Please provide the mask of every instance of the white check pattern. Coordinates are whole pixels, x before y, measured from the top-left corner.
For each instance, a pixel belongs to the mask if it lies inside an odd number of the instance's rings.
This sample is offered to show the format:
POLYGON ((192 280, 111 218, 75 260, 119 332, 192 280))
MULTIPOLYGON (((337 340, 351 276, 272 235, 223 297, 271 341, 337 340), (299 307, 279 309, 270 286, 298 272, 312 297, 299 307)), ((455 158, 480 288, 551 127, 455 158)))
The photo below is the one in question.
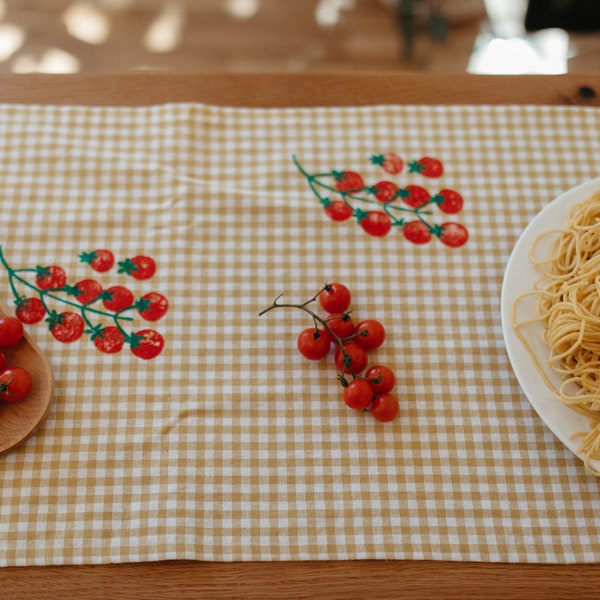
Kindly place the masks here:
MULTIPOLYGON (((156 326, 166 338, 166 348, 155 360, 141 361, 125 350, 116 355, 101 355, 87 338, 65 345, 54 340, 43 322, 27 329, 49 356, 56 378, 56 397, 45 426, 23 446, 0 458, 0 565, 82 564, 183 559, 242 561, 381 559, 535 562, 597 562, 600 549, 600 485, 544 426, 520 391, 505 353, 500 324, 500 292, 505 265, 519 233, 544 205, 566 189, 600 175, 600 110, 580 107, 463 107, 379 106, 359 108, 238 109, 184 104, 137 108, 98 108, 1 105, 0 190, 2 201, 0 244, 14 268, 60 263, 72 282, 94 275, 102 284, 127 283, 138 294, 154 289, 169 297, 170 311, 156 326), (373 183, 385 175, 368 157, 392 150, 408 160, 427 155, 442 158, 446 172, 438 182, 405 172, 396 177, 399 182, 459 190, 466 206, 455 218, 470 230, 467 245, 453 250, 435 241, 421 247, 408 243, 397 230, 382 239, 369 236, 353 221, 331 222, 291 160, 294 154, 310 172, 353 169, 373 183), (344 407, 332 362, 309 363, 296 352, 296 334, 311 324, 301 312, 279 310, 257 317, 282 292, 288 302, 304 302, 327 281, 343 281, 353 292, 353 315, 381 319, 389 335, 372 359, 395 368, 402 416, 388 425, 344 407), (150 282, 133 282, 114 272, 94 274, 77 259, 81 252, 107 247, 120 258, 146 254, 155 258, 159 270, 150 282)), ((13 302, 5 272, 0 273, 0 298, 13 302)))

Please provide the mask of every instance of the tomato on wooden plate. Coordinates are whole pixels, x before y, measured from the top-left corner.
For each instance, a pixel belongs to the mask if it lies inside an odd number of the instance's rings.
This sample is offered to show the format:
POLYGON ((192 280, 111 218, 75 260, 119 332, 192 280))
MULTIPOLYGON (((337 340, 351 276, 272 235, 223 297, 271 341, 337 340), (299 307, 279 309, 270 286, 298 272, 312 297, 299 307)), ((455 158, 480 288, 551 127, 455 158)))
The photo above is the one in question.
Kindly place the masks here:
POLYGON ((24 369, 20 367, 9 367, 0 373, 0 400, 7 402, 19 402, 25 399, 30 393, 32 386, 32 380, 30 374, 24 369))

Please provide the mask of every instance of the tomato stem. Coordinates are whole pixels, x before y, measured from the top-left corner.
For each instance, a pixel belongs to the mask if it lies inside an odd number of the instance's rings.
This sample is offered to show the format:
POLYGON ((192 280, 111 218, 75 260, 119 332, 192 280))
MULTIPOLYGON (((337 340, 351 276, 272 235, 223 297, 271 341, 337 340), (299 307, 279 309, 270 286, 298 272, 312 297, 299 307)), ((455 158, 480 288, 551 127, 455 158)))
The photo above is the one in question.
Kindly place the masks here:
POLYGON ((270 306, 258 313, 259 317, 277 308, 293 308, 301 310, 305 312, 312 317, 316 330, 319 323, 325 329, 341 350, 343 358, 343 362, 344 368, 338 378, 344 387, 344 374, 348 373, 355 379, 359 378, 364 379, 354 372, 351 366, 352 357, 348 353, 344 347, 344 342, 354 337, 342 338, 337 334, 333 330, 328 324, 327 320, 318 315, 318 314, 307 306, 316 301, 321 293, 330 286, 326 283, 313 297, 303 303, 298 304, 290 303, 283 303, 279 301, 283 294, 278 295, 270 306))

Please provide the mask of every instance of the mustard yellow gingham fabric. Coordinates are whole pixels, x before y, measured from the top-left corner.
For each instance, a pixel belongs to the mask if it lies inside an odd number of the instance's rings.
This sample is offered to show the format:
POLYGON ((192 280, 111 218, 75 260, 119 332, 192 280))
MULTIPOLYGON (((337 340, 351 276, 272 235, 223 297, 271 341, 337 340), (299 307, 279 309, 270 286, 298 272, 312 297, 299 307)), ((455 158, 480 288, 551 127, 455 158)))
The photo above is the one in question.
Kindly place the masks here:
MULTIPOLYGON (((35 436, 0 460, 0 565, 51 565, 191 559, 211 561, 252 561, 376 559, 425 559, 548 563, 597 562, 600 556, 600 484, 542 423, 523 395, 508 363, 500 325, 500 293, 505 265, 521 231, 540 209, 562 192, 600 174, 600 110, 580 107, 397 106, 293 109, 237 109, 190 104, 136 108, 100 108, 5 105, 0 107, 0 245, 12 269, 60 264, 72 283, 94 276, 103 286, 127 285, 137 297, 154 290, 169 299, 168 314, 150 326, 135 318, 131 328, 153 327, 165 338, 164 350, 152 360, 139 359, 126 348, 112 355, 98 352, 88 333, 70 344, 55 340, 45 321, 25 327, 50 359, 56 380, 55 398, 47 421, 35 436), (292 159, 294 155, 311 174, 353 169, 371 184, 388 177, 369 157, 392 151, 409 160, 430 155, 444 161, 445 173, 435 182, 406 169, 393 179, 399 183, 458 190, 464 198, 464 210, 450 218, 469 229, 469 241, 459 248, 408 242, 399 230, 380 238, 366 234, 355 220, 331 221, 292 159), (312 322, 302 311, 280 309, 258 316, 282 292, 286 302, 304 302, 327 281, 343 281, 351 291, 353 316, 379 319, 387 328, 386 342, 370 356, 396 370, 401 416, 390 424, 344 406, 332 359, 309 363, 296 350, 296 336, 312 322), (78 257, 99 247, 112 250, 117 260, 143 255, 156 260, 156 274, 149 280, 136 280, 116 270, 97 274, 78 257)), ((14 307, 6 269, 0 270, 0 299, 14 307)))

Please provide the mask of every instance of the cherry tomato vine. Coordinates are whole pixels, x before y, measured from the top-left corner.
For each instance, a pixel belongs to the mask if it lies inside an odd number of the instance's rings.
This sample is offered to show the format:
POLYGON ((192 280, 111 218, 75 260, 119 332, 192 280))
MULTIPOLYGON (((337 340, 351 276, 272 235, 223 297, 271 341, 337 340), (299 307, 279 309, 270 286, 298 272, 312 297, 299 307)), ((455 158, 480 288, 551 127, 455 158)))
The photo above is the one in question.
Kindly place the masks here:
POLYGON ((30 373, 23 367, 9 364, 19 353, 12 353, 20 344, 24 334, 23 324, 17 318, 10 316, 0 316, 0 400, 9 403, 17 403, 26 399, 31 391, 33 383, 30 373))
POLYGON ((270 305, 259 313, 259 317, 275 309, 297 309, 306 313, 312 319, 312 326, 301 331, 297 340, 297 346, 300 353, 309 360, 320 360, 326 357, 333 349, 334 363, 338 371, 337 378, 343 389, 343 399, 347 406, 354 409, 370 411, 374 418, 382 422, 394 420, 399 413, 399 404, 397 398, 390 393, 395 385, 395 374, 389 367, 382 365, 371 366, 364 375, 361 374, 368 365, 368 352, 381 346, 384 342, 386 334, 384 326, 375 319, 366 319, 355 324, 350 310, 351 294, 347 287, 340 283, 326 283, 314 296, 301 303, 289 303, 281 301, 283 294, 279 295, 270 305), (316 301, 328 313, 324 317, 311 307, 316 301))
MULTIPOLYGON (((330 171, 309 173, 294 155, 292 160, 307 182, 309 187, 320 203, 326 215, 334 221, 344 221, 354 218, 365 232, 375 237, 384 237, 394 229, 401 231, 407 241, 419 245, 425 244, 436 238, 449 247, 456 248, 465 244, 469 236, 468 231, 462 224, 452 221, 446 221, 440 224, 433 221, 435 210, 451 215, 461 212, 464 202, 460 193, 452 189, 444 188, 433 194, 423 186, 412 184, 402 186, 389 179, 383 179, 371 185, 367 185, 362 175, 352 170, 330 171)), ((445 168, 439 159, 426 156, 407 163, 409 173, 417 174, 430 179, 441 177, 445 168)), ((394 152, 370 156, 371 164, 381 167, 387 175, 399 175, 403 170, 406 162, 394 152)))
MULTIPOLYGON (((98 351, 111 354, 118 353, 126 344, 135 356, 144 359, 153 359, 164 349, 164 338, 158 331, 151 329, 131 331, 129 327, 136 315, 147 321, 158 321, 168 312, 168 300, 164 295, 153 291, 138 298, 125 286, 117 285, 104 288, 95 279, 83 279, 72 285, 67 282, 67 274, 61 266, 54 265, 15 269, 9 265, 0 246, 0 263, 8 273, 9 285, 14 298, 16 317, 23 323, 34 324, 44 320, 54 338, 63 343, 72 343, 87 334, 98 351)), ((126 274, 138 280, 151 278, 157 266, 151 257, 138 256, 120 261, 118 273, 126 274)), ((104 248, 90 252, 80 254, 80 261, 100 273, 108 272, 115 263, 113 254, 104 248)))

